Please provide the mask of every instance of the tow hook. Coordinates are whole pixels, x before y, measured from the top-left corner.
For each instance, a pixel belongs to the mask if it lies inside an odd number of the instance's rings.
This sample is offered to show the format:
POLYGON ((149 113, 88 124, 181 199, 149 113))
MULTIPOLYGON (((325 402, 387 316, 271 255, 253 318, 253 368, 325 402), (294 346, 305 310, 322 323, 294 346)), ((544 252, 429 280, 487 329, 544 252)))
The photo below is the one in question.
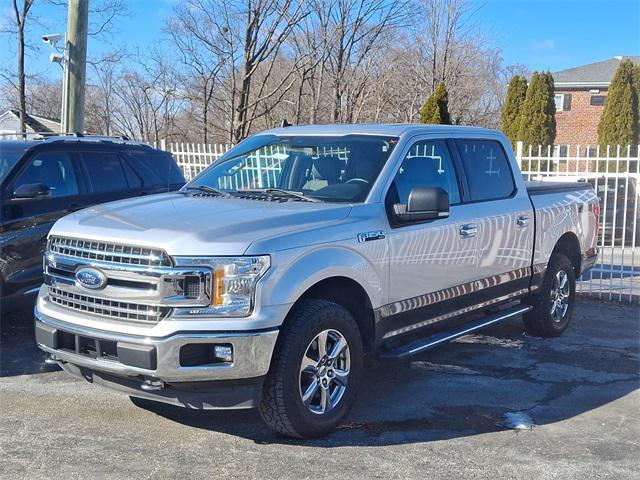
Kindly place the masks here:
POLYGON ((164 383, 162 380, 158 380, 146 379, 141 385, 141 389, 145 391, 158 391, 163 389, 164 387, 164 383))
POLYGON ((56 359, 52 356, 48 356, 44 361, 45 364, 52 365, 58 365, 59 363, 57 359, 56 359))

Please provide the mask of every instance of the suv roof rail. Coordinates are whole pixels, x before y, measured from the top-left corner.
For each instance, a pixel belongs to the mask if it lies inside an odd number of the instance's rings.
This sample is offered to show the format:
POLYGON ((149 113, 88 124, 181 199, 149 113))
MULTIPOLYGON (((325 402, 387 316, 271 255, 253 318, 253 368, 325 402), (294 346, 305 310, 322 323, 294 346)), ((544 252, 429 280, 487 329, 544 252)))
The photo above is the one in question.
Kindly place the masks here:
POLYGON ((52 142, 67 141, 96 142, 107 142, 131 145, 137 145, 151 147, 148 143, 140 141, 132 140, 128 137, 124 135, 118 136, 86 134, 77 132, 75 133, 53 134, 42 139, 42 141, 48 143, 52 142))
POLYGON ((125 135, 116 136, 112 135, 84 134, 79 132, 69 133, 60 133, 48 131, 46 132, 20 132, 16 131, 10 132, 5 131, 0 133, 0 137, 12 136, 22 137, 22 140, 30 140, 46 142, 67 141, 109 142, 118 143, 125 143, 131 145, 150 146, 148 143, 131 139, 125 135))

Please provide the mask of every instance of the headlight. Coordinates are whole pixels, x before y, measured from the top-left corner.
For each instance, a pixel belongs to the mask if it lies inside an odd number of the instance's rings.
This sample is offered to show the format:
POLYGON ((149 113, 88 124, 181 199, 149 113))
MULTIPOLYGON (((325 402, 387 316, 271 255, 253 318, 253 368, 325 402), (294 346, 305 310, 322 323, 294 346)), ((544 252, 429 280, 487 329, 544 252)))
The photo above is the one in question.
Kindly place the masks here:
POLYGON ((208 293, 210 305, 206 307, 186 308, 180 308, 176 310, 176 316, 248 316, 251 312, 254 304, 256 284, 268 269, 270 265, 270 256, 222 257, 178 257, 175 262, 182 266, 202 266, 212 268, 210 289, 208 293))

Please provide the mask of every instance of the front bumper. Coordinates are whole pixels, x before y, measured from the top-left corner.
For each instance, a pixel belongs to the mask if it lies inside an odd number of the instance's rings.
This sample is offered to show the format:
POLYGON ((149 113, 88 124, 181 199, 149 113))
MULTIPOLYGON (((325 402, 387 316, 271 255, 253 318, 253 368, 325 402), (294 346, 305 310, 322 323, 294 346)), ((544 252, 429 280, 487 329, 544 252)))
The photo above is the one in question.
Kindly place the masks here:
POLYGON ((242 332, 179 332, 166 337, 149 337, 120 334, 88 328, 58 320, 35 310, 35 336, 39 347, 60 363, 74 365, 83 369, 140 381, 149 380, 173 383, 247 379, 264 376, 268 371, 278 333, 278 329, 242 332), (193 344, 223 344, 232 346, 233 362, 187 366, 181 366, 181 347, 193 344))

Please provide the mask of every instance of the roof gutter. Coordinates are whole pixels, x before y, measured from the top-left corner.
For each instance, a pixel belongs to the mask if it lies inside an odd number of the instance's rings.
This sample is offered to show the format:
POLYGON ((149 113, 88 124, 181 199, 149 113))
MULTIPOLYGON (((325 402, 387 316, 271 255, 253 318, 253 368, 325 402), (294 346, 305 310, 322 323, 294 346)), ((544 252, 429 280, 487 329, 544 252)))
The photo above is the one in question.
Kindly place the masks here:
POLYGON ((554 87, 577 88, 608 88, 611 82, 554 82, 554 87))

